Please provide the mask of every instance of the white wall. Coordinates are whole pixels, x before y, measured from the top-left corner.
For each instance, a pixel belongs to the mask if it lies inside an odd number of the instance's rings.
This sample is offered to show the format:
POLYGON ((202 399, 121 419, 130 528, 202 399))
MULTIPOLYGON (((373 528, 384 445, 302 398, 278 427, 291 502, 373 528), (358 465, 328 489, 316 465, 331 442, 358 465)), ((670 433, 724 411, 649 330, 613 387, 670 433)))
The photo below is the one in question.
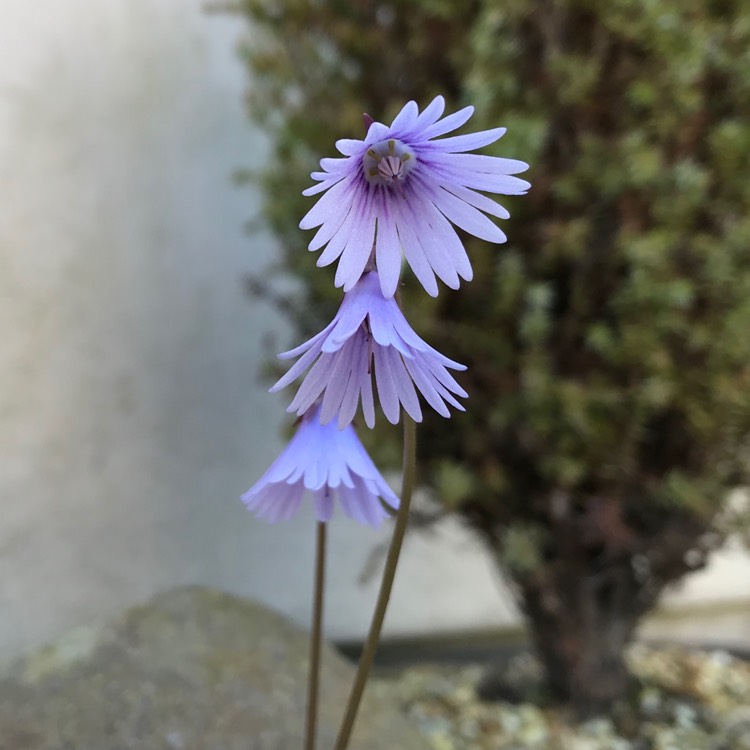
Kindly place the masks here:
MULTIPOLYGON (((244 513, 237 497, 264 469, 280 447, 278 431, 290 393, 270 397, 256 378, 266 334, 277 334, 275 350, 291 342, 278 315, 243 294, 242 277, 272 260, 275 246, 266 234, 244 235, 243 223, 258 213, 258 194, 231 184, 234 169, 262 164, 267 144, 248 123, 241 102, 246 77, 233 48, 244 27, 237 19, 202 14, 200 0, 1 0, 0 5, 0 660, 177 583, 205 583, 257 597, 304 622, 308 611, 312 532, 309 513, 281 527, 268 527, 244 513)), ((494 574, 470 538, 453 521, 430 534, 411 536, 388 622, 392 634, 516 621, 507 595, 499 595, 494 574)), ((358 576, 379 536, 343 520, 334 524, 330 564, 329 635, 351 637, 362 632, 370 614, 376 584, 359 585, 358 576)))

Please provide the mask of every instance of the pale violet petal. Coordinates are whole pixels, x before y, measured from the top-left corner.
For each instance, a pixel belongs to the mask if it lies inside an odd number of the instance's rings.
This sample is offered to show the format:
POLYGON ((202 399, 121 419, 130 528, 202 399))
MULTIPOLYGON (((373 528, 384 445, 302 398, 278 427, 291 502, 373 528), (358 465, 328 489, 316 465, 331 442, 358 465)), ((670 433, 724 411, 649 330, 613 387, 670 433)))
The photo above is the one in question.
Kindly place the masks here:
POLYGON ((342 228, 351 210, 351 202, 346 208, 341 210, 337 215, 322 224, 308 245, 308 249, 312 252, 317 251, 328 243, 342 228))
POLYGON ((364 284, 364 277, 354 287, 350 292, 346 293, 327 336, 321 347, 323 352, 329 353, 337 350, 358 330, 368 315, 370 302, 370 295, 364 284))
POLYGON ((313 362, 319 355, 321 350, 320 346, 315 346, 307 351, 292 366, 269 390, 270 393, 275 393, 284 388, 296 380, 313 362))
POLYGON ((353 207, 348 213, 344 221, 340 227, 330 240, 316 262, 316 266, 323 267, 329 265, 339 258, 343 251, 348 241, 352 228, 356 222, 356 218, 353 207))
POLYGON ((398 395, 393 375, 389 367, 389 363, 383 354, 386 350, 380 347, 374 347, 375 372, 375 376, 380 404, 387 419, 393 424, 397 424, 399 420, 400 408, 398 395))
POLYGON ((445 101, 443 96, 437 95, 432 101, 422 112, 417 118, 416 127, 416 131, 421 137, 421 131, 433 124, 440 118, 444 111, 445 107, 445 101))
POLYGON ((311 229, 321 225, 328 221, 337 219, 343 213, 347 213, 352 203, 352 180, 342 180, 328 190, 307 213, 299 223, 301 229, 311 229))
POLYGON ((460 185, 452 184, 443 184, 443 188, 465 202, 484 212, 501 219, 506 219, 510 218, 510 213, 502 206, 492 199, 488 197, 460 185))
POLYGON ((277 355, 279 359, 285 360, 296 357, 311 348, 326 336, 326 335, 333 326, 335 322, 336 318, 320 332, 311 338, 297 347, 281 353, 277 355))
POLYGON ((357 338, 352 344, 353 349, 352 356, 352 373, 342 397, 337 423, 340 430, 351 423, 355 415, 360 398, 360 393, 363 373, 366 373, 368 364, 367 360, 368 348, 362 336, 357 338))
POLYGON ((376 243, 376 263, 383 295, 387 297, 393 297, 397 289, 401 271, 402 259, 402 251, 396 228, 395 218, 392 214, 387 200, 383 197, 378 208, 378 217, 376 243))
POLYGON ((481 173, 475 173, 468 170, 459 170, 436 164, 429 167, 439 184, 457 184, 471 189, 508 195, 516 195, 525 194, 531 186, 528 181, 509 175, 481 173))
POLYGON ((417 120, 418 114, 418 108, 416 103, 414 100, 407 102, 393 121, 391 125, 390 130, 395 134, 399 133, 399 132, 413 127, 417 120))
POLYGON ((465 407, 459 402, 457 400, 453 394, 442 384, 436 380, 434 382, 436 390, 440 393, 441 397, 449 404, 460 411, 465 411, 465 407))
POLYGON ((406 369, 403 361, 401 357, 393 347, 383 349, 383 357, 387 362, 399 400, 406 411, 416 422, 422 422, 422 414, 418 399, 413 382, 406 369))
POLYGON ((446 254, 452 266, 460 277, 468 281, 473 278, 473 270, 465 249, 451 224, 435 206, 431 201, 426 200, 424 209, 427 215, 431 229, 435 239, 435 248, 446 254))
POLYGON ((339 501, 344 513, 353 520, 365 525, 371 525, 369 518, 365 511, 365 509, 361 504, 357 490, 355 488, 343 487, 339 489, 339 501))
POLYGON ((438 289, 434 273, 426 257, 412 226, 410 217, 403 212, 403 208, 400 203, 394 203, 394 212, 399 239, 405 255, 407 262, 417 278, 430 296, 437 297, 438 289))
POLYGON ((426 201, 415 201, 410 202, 406 210, 410 212, 413 225, 418 239, 423 249, 425 256, 436 275, 449 287, 453 289, 459 289, 460 282, 453 262, 447 250, 430 224, 430 213, 426 201))
POLYGON ((343 286, 345 291, 349 291, 354 286, 361 276, 370 256, 374 242, 376 219, 375 213, 369 202, 361 204, 361 209, 340 259, 337 269, 334 282, 337 287, 343 286))
POLYGON ((286 411, 295 412, 299 415, 304 414, 322 394, 329 380, 330 371, 333 364, 333 355, 321 355, 307 374, 286 411))
MULTIPOLYGON (((338 183, 345 178, 345 175, 338 176, 338 175, 325 180, 302 191, 302 195, 309 197, 318 194, 327 190, 338 183)), ((312 175, 318 175, 322 173, 312 173, 312 175)), ((321 178, 318 177, 312 177, 317 180, 321 178)))
POLYGON ((381 522, 385 515, 380 506, 377 497, 373 495, 360 478, 355 478, 355 487, 349 491, 350 497, 350 507, 356 507, 360 521, 370 526, 377 527, 381 522))
POLYGON ((457 153, 439 153, 429 155, 430 162, 442 164, 454 169, 489 174, 513 175, 528 170, 529 165, 525 162, 519 160, 485 155, 457 153))
POLYGON ((406 360, 405 365, 416 386, 427 402, 437 413, 446 418, 450 416, 450 413, 439 394, 432 383, 432 379, 425 368, 420 365, 420 361, 417 357, 415 360, 406 360))
POLYGON ((326 424, 337 417, 345 392, 352 375, 352 371, 354 347, 350 341, 333 355, 333 363, 325 389, 322 403, 320 420, 322 424, 326 424))
POLYGON ((491 242, 502 243, 507 240, 506 235, 482 213, 473 207, 444 190, 438 189, 432 195, 433 200, 438 209, 454 224, 477 237, 491 242))
POLYGON ((341 173, 349 170, 354 162, 348 157, 340 158, 342 157, 329 157, 321 159, 320 164, 321 168, 326 172, 331 173, 341 173))
POLYGON ((346 156, 360 155, 365 149, 364 141, 352 139, 341 139, 336 141, 335 146, 339 152, 346 156))
POLYGON ((431 361, 429 357, 425 357, 423 361, 438 383, 460 397, 467 398, 468 394, 456 381, 446 368, 436 362, 431 361))
POLYGON ((394 299, 386 300, 382 298, 378 299, 373 299, 370 310, 369 323, 372 336, 376 343, 383 347, 394 347, 406 357, 413 356, 409 346, 403 340, 398 331, 398 325, 404 317, 394 299))
POLYGON ((474 113, 474 106, 468 106, 440 120, 428 127, 421 133, 420 137, 426 140, 431 139, 452 131, 460 127, 468 121, 474 113))
POLYGON ((390 133, 390 129, 382 123, 374 122, 370 125, 364 143, 367 146, 386 139, 390 133))
POLYGON ((489 145, 497 141, 505 134, 507 129, 503 127, 500 127, 470 134, 450 137, 438 140, 430 141, 429 146, 438 148, 439 150, 454 153, 470 151, 489 145))

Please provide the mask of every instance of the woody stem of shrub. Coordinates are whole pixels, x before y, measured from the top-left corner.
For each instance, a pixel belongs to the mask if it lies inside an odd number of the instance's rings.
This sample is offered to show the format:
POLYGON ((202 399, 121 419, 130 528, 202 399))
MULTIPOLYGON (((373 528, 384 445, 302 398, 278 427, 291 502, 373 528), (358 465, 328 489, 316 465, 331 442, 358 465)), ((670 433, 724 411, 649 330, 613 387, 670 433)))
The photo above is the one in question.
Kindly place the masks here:
POLYGON ((408 521, 409 510, 415 482, 416 468, 416 424, 408 415, 404 413, 403 475, 400 502, 391 543, 389 548, 377 601, 369 631, 360 659, 358 669, 335 745, 333 750, 346 750, 356 718, 366 683, 373 663, 395 576, 397 566, 408 521))
POLYGON ((320 671, 320 658, 323 612, 323 602, 325 575, 326 537, 326 522, 318 522, 316 526, 316 539, 313 607, 310 640, 309 656, 310 660, 308 680, 308 696, 306 718, 306 729, 304 750, 314 750, 316 741, 319 677, 320 671))

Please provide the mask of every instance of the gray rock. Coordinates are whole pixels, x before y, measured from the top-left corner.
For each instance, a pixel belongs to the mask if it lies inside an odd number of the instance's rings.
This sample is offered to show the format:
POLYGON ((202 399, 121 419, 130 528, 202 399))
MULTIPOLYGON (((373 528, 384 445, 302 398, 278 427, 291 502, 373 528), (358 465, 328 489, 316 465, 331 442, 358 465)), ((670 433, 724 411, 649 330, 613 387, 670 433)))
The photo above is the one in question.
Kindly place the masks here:
MULTIPOLYGON (((307 635, 277 615, 256 604, 209 589, 192 587, 174 590, 128 612, 108 626, 80 629, 0 673, 0 750, 298 750, 302 749, 307 665, 307 635)), ((362 706, 352 742, 356 750, 394 749, 425 750, 428 746, 385 697, 369 695, 362 706)), ((353 675, 353 668, 328 647, 323 653, 319 742, 321 750, 331 748, 353 675)))

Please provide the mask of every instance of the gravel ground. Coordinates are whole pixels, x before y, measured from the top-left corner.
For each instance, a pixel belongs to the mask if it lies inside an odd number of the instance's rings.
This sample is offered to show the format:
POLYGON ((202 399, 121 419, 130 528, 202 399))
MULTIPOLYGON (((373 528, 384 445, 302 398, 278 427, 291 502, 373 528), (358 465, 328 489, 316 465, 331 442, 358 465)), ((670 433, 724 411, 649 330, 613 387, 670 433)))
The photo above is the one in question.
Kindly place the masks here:
POLYGON ((523 701, 516 703, 482 700, 479 696, 497 692, 501 681, 506 694, 509 690, 527 698, 541 695, 538 666, 528 653, 512 658, 500 673, 481 666, 425 665, 403 669, 398 674, 374 680, 372 688, 396 699, 435 750, 650 750, 750 750, 750 664, 723 651, 699 651, 682 648, 658 648, 639 645, 632 648, 628 659, 638 685, 632 704, 610 716, 576 724, 567 711, 523 701))

